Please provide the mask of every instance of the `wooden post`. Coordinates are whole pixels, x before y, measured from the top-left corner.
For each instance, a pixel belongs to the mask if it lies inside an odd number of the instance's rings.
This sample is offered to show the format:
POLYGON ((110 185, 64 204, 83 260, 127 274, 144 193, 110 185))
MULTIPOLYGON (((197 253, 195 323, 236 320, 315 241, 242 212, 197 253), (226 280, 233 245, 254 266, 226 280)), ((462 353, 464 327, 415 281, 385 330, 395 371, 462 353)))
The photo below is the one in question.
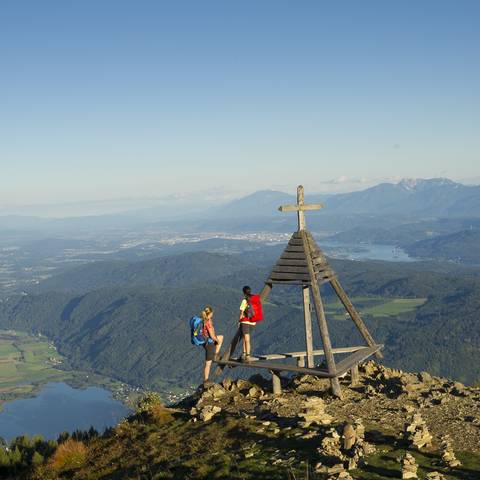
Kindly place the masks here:
POLYGON ((312 324, 310 308, 310 296, 309 289, 308 285, 302 287, 303 293, 303 307, 304 313, 305 335, 306 346, 307 360, 307 365, 310 369, 314 367, 313 344, 312 324))
POLYGON ((305 216, 304 211, 300 208, 304 206, 304 189, 301 185, 297 187, 297 203, 298 207, 300 207, 297 212, 298 220, 298 230, 305 230, 305 216))
POLYGON ((272 284, 270 283, 265 283, 265 284, 261 292, 260 291, 260 296, 262 301, 266 300, 272 289, 272 284))
MULTIPOLYGON (((335 278, 330 281, 331 285, 355 324, 359 330, 361 334, 367 343, 371 347, 375 347, 376 344, 360 316, 341 285, 338 280, 335 278)), ((378 351, 374 354, 378 358, 383 358, 382 352, 378 351)))
MULTIPOLYGON (((305 254, 311 282, 312 293, 313 297, 317 320, 323 345, 325 353, 325 358, 327 365, 328 372, 333 375, 336 375, 336 369, 328 328, 318 285, 315 275, 312 259, 310 246, 305 231, 300 231, 304 245, 305 254)), ((338 378, 335 376, 331 378, 331 383, 332 393, 341 399, 341 390, 338 378)))
POLYGON ((303 367, 301 368, 305 367, 305 357, 302 356, 297 358, 297 366, 299 367, 303 367))
POLYGON ((353 387, 359 384, 359 373, 358 364, 355 364, 351 369, 350 371, 351 375, 351 386, 353 387))
POLYGON ((272 386, 273 394, 275 395, 280 394, 282 393, 281 380, 279 373, 279 372, 271 370, 272 380, 272 386))
MULTIPOLYGON (((221 357, 222 362, 223 361, 228 361, 234 352, 238 345, 242 337, 241 330, 239 326, 230 344, 226 349, 221 357)), ((215 371, 215 376, 217 376, 221 374, 225 367, 225 365, 218 365, 215 371)))

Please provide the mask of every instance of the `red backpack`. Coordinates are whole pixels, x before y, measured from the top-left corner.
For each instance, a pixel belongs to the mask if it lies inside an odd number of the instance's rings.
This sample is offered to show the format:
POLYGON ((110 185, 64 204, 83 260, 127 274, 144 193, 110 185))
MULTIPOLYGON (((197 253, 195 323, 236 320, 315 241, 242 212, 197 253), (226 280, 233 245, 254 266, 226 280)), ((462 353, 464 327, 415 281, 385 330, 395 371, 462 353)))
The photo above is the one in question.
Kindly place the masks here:
POLYGON ((261 300, 260 295, 256 294, 252 294, 247 300, 248 306, 245 312, 245 315, 248 319, 248 321, 255 322, 259 322, 263 320, 263 312, 261 300))

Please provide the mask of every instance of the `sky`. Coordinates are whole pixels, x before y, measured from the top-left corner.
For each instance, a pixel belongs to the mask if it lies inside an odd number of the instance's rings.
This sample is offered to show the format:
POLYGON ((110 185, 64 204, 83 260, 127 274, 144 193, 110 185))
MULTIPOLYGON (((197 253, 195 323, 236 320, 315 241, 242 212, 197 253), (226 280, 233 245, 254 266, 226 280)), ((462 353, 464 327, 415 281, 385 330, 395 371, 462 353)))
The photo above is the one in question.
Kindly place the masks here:
POLYGON ((477 0, 329 1, 211 1, 83 0, 78 2, 54 1, 1 0, 0 7, 0 207, 121 199, 134 199, 208 193, 222 198, 267 188, 293 192, 298 183, 315 192, 357 189, 385 179, 447 177, 460 180, 480 177, 480 4, 477 0))

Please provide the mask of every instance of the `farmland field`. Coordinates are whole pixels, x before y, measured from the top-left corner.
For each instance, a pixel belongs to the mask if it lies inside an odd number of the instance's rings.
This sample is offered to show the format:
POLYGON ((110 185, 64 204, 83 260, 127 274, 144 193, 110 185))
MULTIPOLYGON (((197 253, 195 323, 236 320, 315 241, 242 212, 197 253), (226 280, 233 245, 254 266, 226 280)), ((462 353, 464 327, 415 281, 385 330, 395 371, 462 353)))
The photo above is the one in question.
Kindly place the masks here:
POLYGON ((43 337, 35 337, 22 333, 10 331, 0 331, 0 404, 4 401, 33 393, 38 386, 50 381, 61 381, 71 378, 72 374, 58 369, 57 367, 62 361, 61 357, 53 346, 43 337))
MULTIPOLYGON (((356 308, 362 316, 381 317, 389 317, 399 315, 413 311, 425 303, 427 298, 397 298, 367 297, 355 297, 351 299, 356 308)), ((339 300, 334 302, 327 302, 325 305, 326 314, 337 320, 342 320, 349 317, 339 300)))

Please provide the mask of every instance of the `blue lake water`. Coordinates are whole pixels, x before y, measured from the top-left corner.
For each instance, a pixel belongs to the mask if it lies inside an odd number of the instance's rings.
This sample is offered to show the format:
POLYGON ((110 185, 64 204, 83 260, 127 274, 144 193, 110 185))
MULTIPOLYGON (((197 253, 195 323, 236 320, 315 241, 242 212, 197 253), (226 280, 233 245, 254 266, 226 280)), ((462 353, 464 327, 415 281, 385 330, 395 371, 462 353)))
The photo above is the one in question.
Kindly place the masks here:
POLYGON ((48 383, 36 397, 12 401, 4 404, 3 409, 0 413, 0 436, 9 441, 17 436, 39 434, 48 439, 54 439, 62 432, 66 431, 71 432, 78 429, 87 430, 92 426, 101 432, 106 428, 114 425, 131 412, 122 403, 112 398, 111 392, 98 387, 89 387, 85 389, 75 389, 64 383, 48 383))
POLYGON ((391 245, 367 244, 363 244, 351 245, 320 243, 321 247, 328 256, 360 261, 363 260, 377 260, 399 262, 408 262, 417 261, 417 259, 409 256, 406 252, 399 248, 391 245))

